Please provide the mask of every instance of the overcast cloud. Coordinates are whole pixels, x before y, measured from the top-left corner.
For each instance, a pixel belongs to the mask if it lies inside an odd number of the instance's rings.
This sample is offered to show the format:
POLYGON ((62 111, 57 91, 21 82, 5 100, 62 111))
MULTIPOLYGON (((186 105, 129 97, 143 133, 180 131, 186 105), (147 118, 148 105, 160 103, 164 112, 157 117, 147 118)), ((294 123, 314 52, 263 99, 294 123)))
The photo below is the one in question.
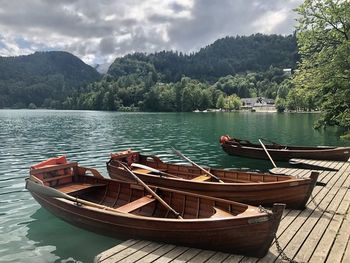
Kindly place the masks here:
POLYGON ((196 51, 223 36, 248 35, 255 33, 278 34, 291 34, 294 29, 296 15, 293 11, 303 0, 145 0, 63 0, 59 1, 47 0, 0 0, 0 56, 16 56, 46 50, 64 50, 72 53, 91 65, 111 62, 118 56, 137 51, 149 53, 164 50, 178 50, 186 53, 196 51))

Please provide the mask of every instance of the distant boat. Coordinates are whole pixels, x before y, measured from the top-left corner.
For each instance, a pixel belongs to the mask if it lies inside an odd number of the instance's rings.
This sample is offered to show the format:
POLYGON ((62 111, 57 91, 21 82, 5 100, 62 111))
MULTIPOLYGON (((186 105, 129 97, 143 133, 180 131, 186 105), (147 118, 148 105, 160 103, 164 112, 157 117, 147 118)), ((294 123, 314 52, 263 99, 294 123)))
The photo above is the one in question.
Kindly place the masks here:
MULTIPOLYGON (((324 160, 343 161, 347 161, 350 156, 350 147, 315 146, 292 146, 277 144, 279 143, 270 142, 270 144, 265 144, 266 147, 273 160, 282 161, 287 161, 292 158, 309 159, 324 160)), ((227 135, 220 136, 220 143, 224 151, 229 154, 232 155, 261 159, 269 159, 261 144, 256 144, 249 141, 235 138, 231 138, 231 137, 227 135)))
POLYGON ((284 204, 275 204, 271 211, 231 201, 162 188, 152 188, 160 199, 179 213, 174 213, 147 191, 142 185, 103 178, 95 169, 82 167, 75 163, 68 163, 64 157, 53 158, 33 166, 30 171, 30 177, 26 179, 26 187, 39 204, 58 217, 82 228, 118 238, 137 238, 164 242, 199 248, 240 254, 257 257, 263 257, 268 251, 279 225, 284 208, 284 204), (86 175, 91 172, 94 176, 86 175))
POLYGON ((310 178, 299 178, 292 176, 284 176, 265 173, 248 172, 233 170, 227 170, 215 168, 205 168, 224 182, 220 184, 217 180, 213 179, 198 168, 193 166, 165 163, 155 156, 142 155, 138 152, 128 150, 126 151, 112 154, 110 159, 107 163, 107 169, 110 177, 119 180, 130 180, 128 174, 123 167, 121 167, 120 162, 127 164, 138 176, 142 180, 148 184, 156 186, 176 189, 236 201, 253 205, 261 205, 270 206, 275 202, 284 203, 290 208, 303 209, 305 206, 312 192, 318 177, 318 172, 311 173, 310 178))

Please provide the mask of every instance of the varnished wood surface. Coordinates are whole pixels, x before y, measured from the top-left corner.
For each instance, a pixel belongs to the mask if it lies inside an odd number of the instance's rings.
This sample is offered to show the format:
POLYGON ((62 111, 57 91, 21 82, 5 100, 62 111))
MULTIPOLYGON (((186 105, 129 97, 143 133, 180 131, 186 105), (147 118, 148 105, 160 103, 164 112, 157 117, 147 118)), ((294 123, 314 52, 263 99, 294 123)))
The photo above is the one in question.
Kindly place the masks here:
MULTIPOLYGON (((284 253, 298 262, 323 262, 348 263, 350 258, 350 216, 349 212, 350 202, 350 162, 320 161, 304 161, 320 166, 340 169, 336 171, 322 171, 318 180, 328 185, 324 186, 316 186, 305 210, 285 210, 277 233, 278 239, 284 253)), ((182 247, 167 244, 136 240, 128 240, 96 256, 96 262, 110 263, 115 262, 220 262, 224 263, 233 262, 283 262, 274 242, 268 253, 264 258, 260 259, 213 251, 182 247)), ((301 169, 277 168, 273 172, 284 172, 288 174, 303 177, 309 174, 310 170, 301 169)))
MULTIPOLYGON (((275 144, 264 144, 273 160, 285 161, 294 158, 321 160, 346 161, 350 155, 350 147, 312 147, 294 146, 290 146, 275 144)), ((222 149, 230 155, 234 155, 260 159, 268 159, 265 151, 260 144, 255 144, 244 140, 238 143, 234 138, 221 142, 222 149)))
POLYGON ((107 164, 107 169, 111 178, 126 181, 131 181, 129 174, 124 168, 120 166, 120 162, 128 163, 132 170, 132 164, 139 164, 147 166, 166 173, 165 175, 150 172, 149 170, 137 169, 133 170, 142 181, 152 186, 169 188, 211 196, 244 203, 257 206, 260 205, 270 206, 276 202, 286 204, 288 208, 297 209, 303 209, 312 191, 317 178, 317 173, 311 173, 303 178, 298 178, 291 176, 283 176, 266 173, 246 172, 238 170, 230 170, 215 168, 210 168, 210 172, 224 182, 222 184, 209 176, 204 174, 200 169, 192 166, 167 163, 161 161, 158 157, 143 155, 137 152, 130 151, 114 154, 107 164), (134 156, 131 165, 129 160, 130 156, 134 156), (174 175, 171 177, 166 175, 168 174, 174 175))
POLYGON ((92 169, 76 166, 67 168, 58 165, 56 170, 51 167, 49 172, 46 168, 37 168, 42 173, 37 173, 26 180, 26 187, 40 205, 56 216, 77 226, 100 234, 107 235, 120 239, 125 238, 137 238, 161 242, 166 242, 204 249, 213 249, 224 252, 233 251, 240 254, 258 257, 263 257, 267 252, 280 221, 285 205, 281 204, 274 204, 271 212, 237 202, 159 187, 153 188, 161 198, 155 198, 150 196, 151 191, 143 185, 108 179, 98 176, 87 176, 86 171, 92 169), (68 174, 69 179, 61 174, 68 174))

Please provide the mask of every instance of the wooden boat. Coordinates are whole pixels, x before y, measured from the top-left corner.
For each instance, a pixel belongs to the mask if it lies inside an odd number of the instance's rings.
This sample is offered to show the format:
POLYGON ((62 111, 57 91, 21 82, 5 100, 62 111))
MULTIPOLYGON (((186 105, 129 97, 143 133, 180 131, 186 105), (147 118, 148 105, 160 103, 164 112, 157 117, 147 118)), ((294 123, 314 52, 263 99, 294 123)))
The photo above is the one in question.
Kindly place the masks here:
MULTIPOLYGON (((350 154, 350 147, 337 147, 321 146, 317 147, 309 146, 292 146, 282 145, 272 142, 269 144, 264 144, 273 160, 282 161, 287 161, 293 158, 308 159, 323 160, 344 161, 348 161, 350 154)), ((243 140, 235 138, 231 138, 227 135, 223 135, 220 139, 220 143, 224 151, 230 155, 234 155, 252 158, 263 159, 268 159, 267 155, 263 148, 261 144, 256 144, 251 142, 247 140, 243 140)))
POLYGON ((45 208, 58 217, 80 227, 99 233, 119 238, 137 238, 172 243, 187 246, 241 254, 250 256, 263 257, 268 251, 278 227, 285 204, 275 204, 271 211, 231 201, 162 188, 153 188, 162 199, 180 214, 171 213, 156 199, 148 193, 142 185, 103 178, 96 170, 79 166, 77 163, 67 163, 64 157, 51 159, 32 167, 30 171, 30 177, 26 179, 26 187, 41 206, 45 208), (90 171, 94 176, 89 175, 90 171))
POLYGON ((155 156, 151 156, 143 155, 138 152, 130 150, 113 154, 107 164, 107 169, 110 177, 114 179, 125 180, 131 180, 124 168, 120 166, 120 162, 127 164, 139 178, 148 184, 155 186, 170 188, 236 201, 253 205, 261 205, 270 206, 275 202, 285 203, 290 208, 303 209, 308 201, 318 177, 318 172, 312 172, 309 178, 297 178, 293 176, 283 176, 265 173, 248 172, 210 168, 210 172, 225 183, 220 183, 204 173, 199 169, 193 166, 181 165, 165 163, 155 156), (162 173, 153 172, 148 169, 140 169, 136 167, 132 167, 135 163, 156 169, 162 173), (163 175, 164 173, 171 174, 169 176, 163 175))

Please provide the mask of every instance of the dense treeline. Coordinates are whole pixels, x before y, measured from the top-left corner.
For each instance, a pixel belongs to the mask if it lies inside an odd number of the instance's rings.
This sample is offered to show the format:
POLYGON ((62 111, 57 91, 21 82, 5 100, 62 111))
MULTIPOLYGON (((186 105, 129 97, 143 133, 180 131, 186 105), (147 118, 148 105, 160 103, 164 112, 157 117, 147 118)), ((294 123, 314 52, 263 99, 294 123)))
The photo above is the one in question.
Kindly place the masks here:
POLYGON ((192 111, 196 109, 202 110, 210 108, 238 109, 240 104, 239 98, 263 96, 269 98, 277 98, 286 99, 288 92, 292 87, 288 78, 283 72, 282 68, 294 68, 297 61, 297 53, 295 35, 285 36, 256 34, 251 36, 235 37, 228 37, 221 39, 193 54, 187 55, 178 52, 166 51, 150 54, 137 53, 124 56, 115 60, 102 80, 89 85, 86 93, 75 96, 70 96, 64 103, 64 107, 70 109, 121 110, 132 110, 136 109, 148 111, 192 111))
POLYGON ((78 58, 67 52, 53 51, 49 52, 37 52, 28 56, 10 57, 0 57, 0 108, 8 107, 21 108, 32 107, 61 108, 64 100, 71 94, 83 91, 87 84, 100 79, 100 76, 95 69, 87 65, 78 58))
POLYGON ((138 61, 153 66, 155 71, 159 73, 160 77, 163 82, 177 82, 184 76, 204 81, 215 81, 219 78, 228 75, 234 75, 239 73, 252 72, 262 72, 267 71, 270 67, 285 68, 295 68, 298 57, 297 47, 295 35, 284 36, 278 35, 270 35, 257 34, 249 36, 228 37, 220 39, 196 53, 185 55, 180 52, 165 51, 147 55, 142 53, 131 54, 121 58, 116 59, 109 69, 108 74, 116 78, 129 73, 132 68, 128 67, 129 61, 138 61))
POLYGON ((189 111, 213 108, 238 109, 241 105, 240 98, 260 96, 279 100, 280 109, 294 105, 286 103, 287 96, 292 87, 290 80, 282 69, 295 67, 298 58, 297 54, 296 39, 294 35, 287 36, 254 34, 250 36, 227 37, 219 40, 195 53, 186 55, 178 52, 166 51, 150 54, 137 53, 118 58, 114 61, 105 75, 99 80, 99 74, 93 69, 74 56, 64 52, 42 52, 31 55, 12 58, 0 58, 0 107, 37 107, 71 109, 113 110, 176 111, 189 111))
MULTIPOLYGON (((290 79, 281 69, 271 67, 270 69, 262 73, 250 73, 238 74, 234 76, 230 75, 219 78, 215 83, 203 82, 187 77, 183 77, 177 82, 166 83, 159 81, 153 71, 149 72, 141 70, 136 71, 140 73, 130 73, 120 77, 116 80, 108 74, 99 82, 92 83, 88 86, 89 92, 67 98, 63 105, 67 109, 115 110, 135 110, 135 109, 147 111, 192 111, 197 109, 202 110, 213 108, 238 109, 240 104, 239 98, 246 97, 255 97, 260 96, 270 98, 274 98, 278 97, 286 99, 288 93, 291 88, 290 79)), ((139 62, 136 61, 134 67, 139 69, 139 62)), ((129 60, 128 67, 132 64, 129 60)))

